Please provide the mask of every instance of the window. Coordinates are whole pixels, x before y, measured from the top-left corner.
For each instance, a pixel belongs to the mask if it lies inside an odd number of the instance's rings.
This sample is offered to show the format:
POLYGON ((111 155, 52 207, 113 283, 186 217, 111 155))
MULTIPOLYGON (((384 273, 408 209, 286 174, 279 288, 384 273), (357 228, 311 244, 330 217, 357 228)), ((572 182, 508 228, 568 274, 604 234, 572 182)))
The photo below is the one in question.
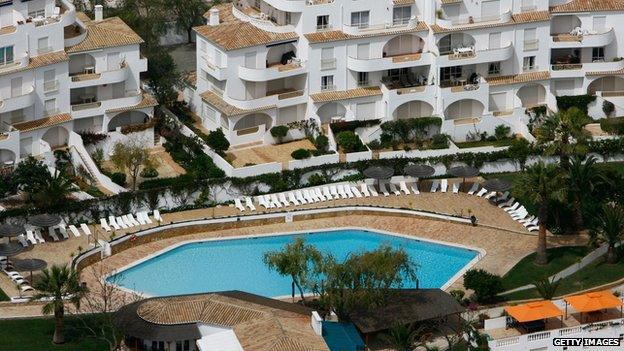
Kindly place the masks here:
POLYGON ((190 344, 189 340, 185 340, 184 343, 184 351, 190 351, 190 344))
POLYGON ((526 51, 533 50, 537 50, 538 48, 538 43, 536 31, 536 28, 528 28, 524 30, 524 50, 526 51))
POLYGON ((45 100, 44 105, 45 114, 48 115, 56 113, 56 99, 52 98, 54 99, 51 99, 45 100))
MULTIPOLYGON (((34 18, 41 17, 45 17, 45 9, 43 8, 37 8, 31 9, 30 7, 32 6, 29 6, 28 18, 29 17, 34 18)), ((37 6, 37 4, 34 5, 37 6)))
POLYGON ((38 45, 37 50, 38 54, 43 54, 52 51, 51 47, 49 45, 49 41, 48 37, 38 38, 38 45))
POLYGON ((328 48, 322 48, 321 51, 321 70, 326 70, 335 69, 336 67, 336 60, 334 54, 334 49, 335 48, 332 47, 328 48))
POLYGON ((357 83, 358 87, 365 87, 370 85, 369 76, 368 72, 358 72, 357 75, 357 83))
POLYGON ((11 116, 10 118, 11 124, 22 122, 24 119, 24 110, 22 109, 17 110, 11 111, 11 116))
POLYGON ((408 24, 409 21, 411 17, 411 6, 403 6, 399 7, 395 7, 393 10, 393 24, 396 25, 403 25, 408 24))
POLYGON ((605 58, 604 52, 604 48, 602 47, 594 47, 592 50, 592 61, 595 62, 604 62, 605 58))
POLYGON ((501 66, 500 62, 492 62, 494 63, 490 63, 488 69, 488 74, 491 75, 496 75, 500 74, 501 70, 501 66))
POLYGON ((450 4, 444 6, 444 12, 447 18, 454 20, 458 19, 460 14, 460 5, 458 4, 450 4))
POLYGON ((216 123, 216 111, 207 104, 204 104, 204 106, 203 117, 214 123, 216 123))
POLYGON ((14 57, 13 46, 9 46, 5 47, 0 47, 0 65, 5 65, 13 63, 14 59, 14 57))
POLYGON ((317 16, 317 31, 327 30, 331 28, 331 27, 329 23, 329 15, 320 15, 322 16, 317 16))
POLYGON ((369 23, 370 17, 369 11, 361 11, 357 12, 352 12, 351 15, 351 26, 361 28, 367 28, 369 27, 369 23))
POLYGON ((481 4, 481 20, 485 21, 489 20, 498 19, 501 13, 500 10, 500 0, 494 0, 490 1, 483 1, 481 4))
POLYGON ((531 71, 536 69, 537 68, 535 65, 535 56, 531 56, 527 57, 524 57, 523 62, 523 70, 526 71, 531 71))
POLYGON ((180 341, 176 341, 176 346, 175 350, 178 351, 183 351, 182 348, 182 342, 180 341))
POLYGON ((50 92, 58 89, 57 84, 56 77, 56 73, 54 69, 50 70, 48 70, 44 72, 44 91, 46 92, 50 92))
POLYGON ((450 78, 458 78, 462 76, 462 66, 454 66, 450 67, 445 67, 441 69, 441 81, 448 81, 452 79, 450 78))
POLYGON ((333 75, 330 75, 326 76, 322 76, 321 79, 321 89, 322 91, 327 90, 334 90, 335 87, 334 86, 333 75))

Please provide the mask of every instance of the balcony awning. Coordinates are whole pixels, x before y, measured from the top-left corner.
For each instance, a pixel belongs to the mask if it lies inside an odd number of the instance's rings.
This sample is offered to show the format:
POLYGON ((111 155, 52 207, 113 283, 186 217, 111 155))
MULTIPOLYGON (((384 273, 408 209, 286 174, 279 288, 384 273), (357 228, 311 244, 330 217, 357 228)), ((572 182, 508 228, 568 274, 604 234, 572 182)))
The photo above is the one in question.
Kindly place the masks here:
POLYGON ((606 291, 592 292, 580 295, 571 296, 563 299, 569 304, 578 312, 582 313, 585 312, 589 312, 612 308, 621 307, 624 303, 609 290, 604 290, 606 291))
POLYGON ((545 300, 545 301, 530 302, 526 304, 506 307, 505 311, 518 322, 523 323, 557 317, 563 316, 564 313, 553 303, 545 300))

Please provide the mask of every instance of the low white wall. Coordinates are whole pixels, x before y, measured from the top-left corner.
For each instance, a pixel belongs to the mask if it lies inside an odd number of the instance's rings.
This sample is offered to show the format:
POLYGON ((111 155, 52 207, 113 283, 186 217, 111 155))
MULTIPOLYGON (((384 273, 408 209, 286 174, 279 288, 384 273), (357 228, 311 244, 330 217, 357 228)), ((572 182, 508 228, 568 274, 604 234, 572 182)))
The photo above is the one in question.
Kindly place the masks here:
POLYGON ((231 175, 233 177, 247 177, 260 175, 262 174, 277 173, 282 171, 282 164, 277 162, 273 162, 271 163, 261 164, 257 165, 244 167, 240 168, 234 168, 231 175))
POLYGON ((345 154, 346 158, 346 162, 355 162, 363 160, 368 160, 372 159, 372 151, 368 150, 366 151, 349 153, 345 154))
POLYGON ((291 170, 315 166, 319 166, 325 164, 338 163, 340 162, 338 153, 329 154, 320 156, 312 157, 308 159, 300 160, 293 160, 289 161, 288 165, 288 169, 291 170))
MULTIPOLYGON (((303 130, 299 129, 289 129, 286 136, 284 137, 282 141, 283 143, 298 140, 304 139, 307 137, 306 136, 303 130)), ((269 132, 265 134, 264 141, 265 144, 271 144, 273 145, 278 144, 278 140, 271 135, 270 130, 269 132)))

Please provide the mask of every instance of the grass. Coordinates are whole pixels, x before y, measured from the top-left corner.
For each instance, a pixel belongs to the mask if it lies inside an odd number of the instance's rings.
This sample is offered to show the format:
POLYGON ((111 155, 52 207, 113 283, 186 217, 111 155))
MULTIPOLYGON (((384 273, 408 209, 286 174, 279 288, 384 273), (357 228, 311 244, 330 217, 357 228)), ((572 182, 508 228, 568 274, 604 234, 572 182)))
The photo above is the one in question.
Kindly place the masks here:
MULTIPOLYGON (((604 257, 599 259, 575 273, 561 280, 561 283, 556 294, 558 296, 570 294, 591 288, 610 283, 618 280, 624 278, 624 259, 615 264, 607 264, 604 257)), ((535 298, 539 298, 539 295, 535 289, 531 289, 506 295, 508 300, 517 300, 535 298)))
POLYGON ((491 141, 486 140, 482 141, 459 142, 455 142, 455 145, 460 148, 468 148, 488 146, 501 147, 505 146, 509 146, 513 140, 512 138, 508 138, 504 139, 491 141))
MULTIPOLYGON (((50 318, 16 319, 4 320, 0 320, 0 342, 2 350, 57 351, 94 351, 107 350, 108 346, 105 342, 91 338, 84 331, 80 329, 82 322, 74 317, 67 317, 65 320, 65 331, 66 343, 61 345, 55 345, 51 342, 54 331, 54 320, 50 318)), ((87 321, 94 317, 85 317, 87 321)))
POLYGON ((506 290, 508 290, 533 283, 536 280, 550 276, 568 267, 577 262, 589 252, 588 248, 583 246, 575 246, 573 247, 565 247, 551 248, 547 250, 549 261, 547 265, 543 266, 539 266, 534 264, 536 253, 532 253, 524 258, 509 271, 503 278, 503 284, 506 290))

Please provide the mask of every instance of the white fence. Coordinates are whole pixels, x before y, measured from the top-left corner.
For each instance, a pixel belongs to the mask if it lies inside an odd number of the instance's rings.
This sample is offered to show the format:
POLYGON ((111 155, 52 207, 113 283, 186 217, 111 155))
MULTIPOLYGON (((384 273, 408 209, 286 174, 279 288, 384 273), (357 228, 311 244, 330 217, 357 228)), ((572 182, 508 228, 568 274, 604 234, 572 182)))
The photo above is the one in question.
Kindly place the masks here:
POLYGON ((340 162, 339 158, 339 154, 335 153, 313 157, 307 159, 299 160, 293 160, 289 161, 288 165, 288 169, 292 170, 297 169, 309 167, 318 166, 326 164, 338 163, 340 162))
POLYGON ((368 160, 372 159, 372 151, 368 150, 366 151, 349 153, 345 154, 346 158, 346 162, 355 162, 364 160, 368 160))

